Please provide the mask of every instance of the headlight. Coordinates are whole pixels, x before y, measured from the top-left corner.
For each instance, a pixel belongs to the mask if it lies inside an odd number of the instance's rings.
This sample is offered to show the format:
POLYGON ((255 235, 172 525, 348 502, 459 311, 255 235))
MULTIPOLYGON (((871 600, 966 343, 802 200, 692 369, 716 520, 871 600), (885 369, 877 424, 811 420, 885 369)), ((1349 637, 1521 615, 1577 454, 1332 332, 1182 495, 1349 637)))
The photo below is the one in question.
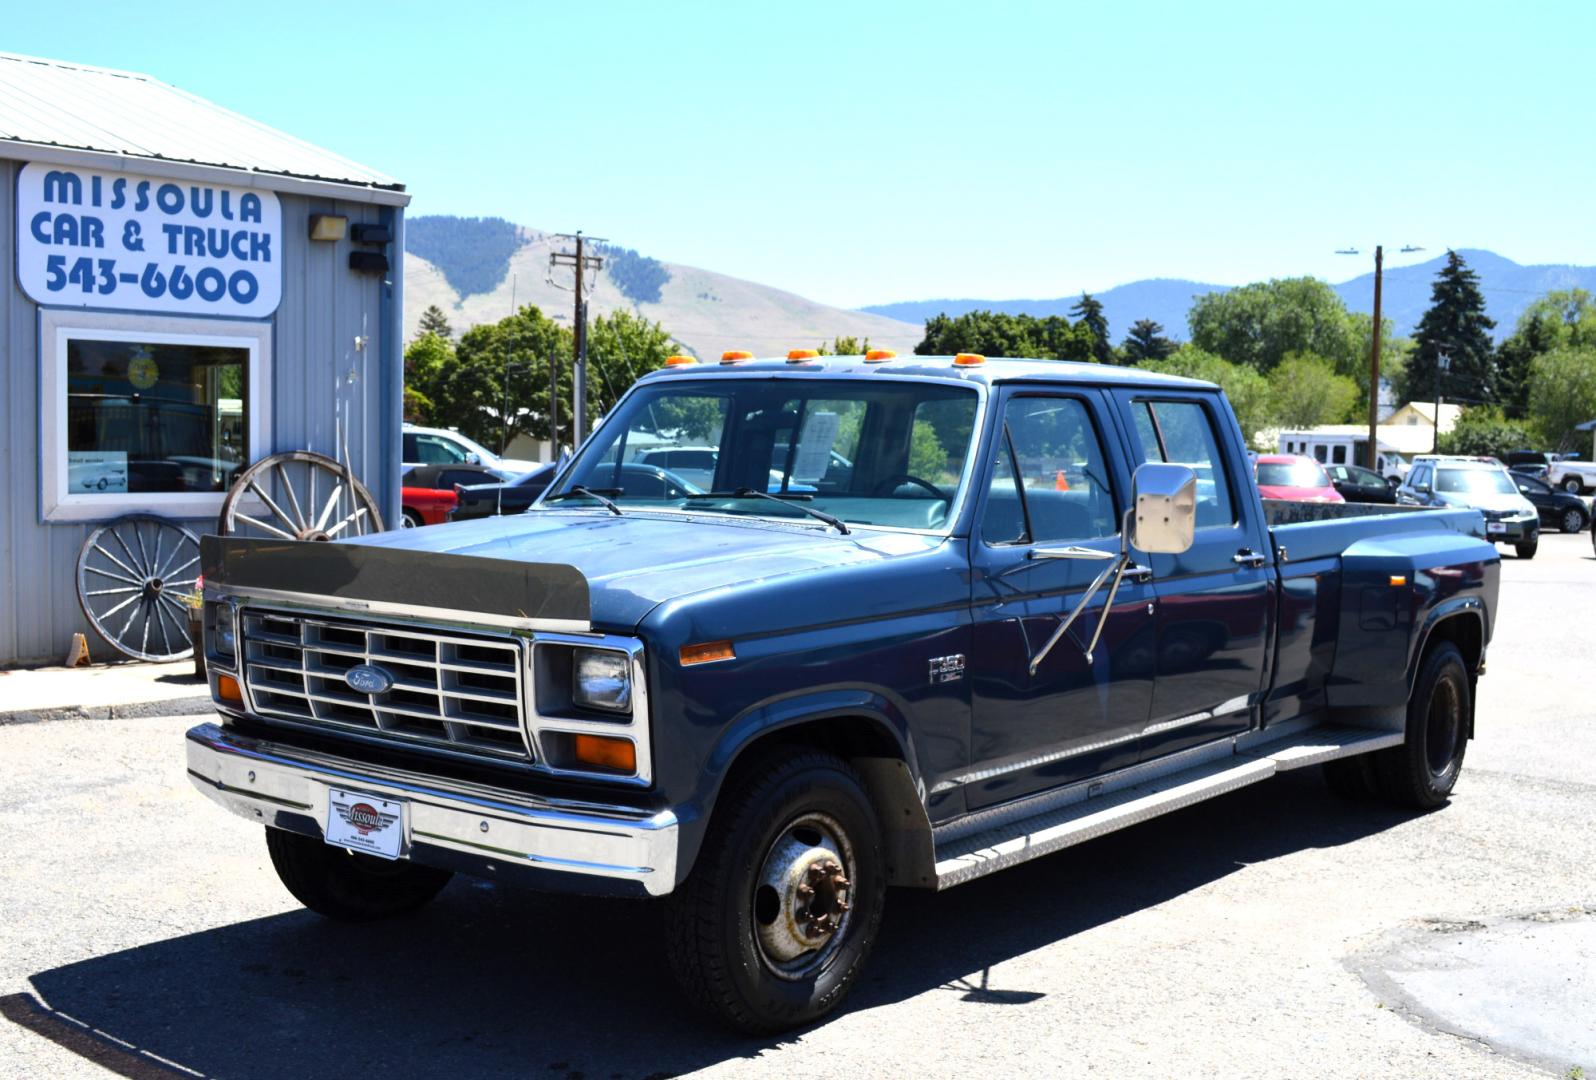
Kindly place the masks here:
POLYGON ((631 709, 632 695, 630 657, 624 653, 607 650, 578 648, 573 659, 573 678, 572 699, 576 705, 616 712, 626 712, 631 709))
POLYGON ((236 656, 236 638, 234 610, 230 603, 216 604, 213 646, 218 655, 230 658, 236 656))

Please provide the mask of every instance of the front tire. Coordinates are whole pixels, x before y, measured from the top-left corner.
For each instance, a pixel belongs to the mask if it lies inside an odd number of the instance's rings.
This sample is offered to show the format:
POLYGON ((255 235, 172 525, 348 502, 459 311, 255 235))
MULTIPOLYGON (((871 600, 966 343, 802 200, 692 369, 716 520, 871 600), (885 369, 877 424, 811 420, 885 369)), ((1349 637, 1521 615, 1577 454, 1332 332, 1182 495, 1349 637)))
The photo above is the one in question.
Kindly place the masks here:
POLYGON ((1522 559, 1533 559, 1538 551, 1538 537, 1529 541, 1516 543, 1514 546, 1517 556, 1522 559))
POLYGON ((691 1001, 740 1031, 755 1034, 777 1033, 815 1021, 834 1009, 850 989, 876 940, 884 904, 886 882, 879 821, 860 778, 845 761, 826 753, 789 747, 760 759, 721 797, 691 876, 667 899, 665 924, 668 955, 677 980, 691 1001))
POLYGON ((371 922, 407 913, 431 901, 453 876, 450 872, 402 860, 389 861, 335 847, 317 838, 273 828, 266 828, 267 845, 273 866, 286 889, 307 908, 331 919, 344 922, 371 922))

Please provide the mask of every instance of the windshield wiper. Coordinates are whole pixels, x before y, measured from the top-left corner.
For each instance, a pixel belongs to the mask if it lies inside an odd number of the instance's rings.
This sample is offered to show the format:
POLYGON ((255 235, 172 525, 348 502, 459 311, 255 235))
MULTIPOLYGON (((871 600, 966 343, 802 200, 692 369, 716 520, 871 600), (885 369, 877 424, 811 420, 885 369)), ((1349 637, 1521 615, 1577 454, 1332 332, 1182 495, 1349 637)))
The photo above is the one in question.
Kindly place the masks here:
POLYGON ((546 498, 544 502, 551 502, 574 496, 585 496, 595 500, 616 516, 622 516, 623 512, 619 506, 607 496, 618 496, 624 493, 624 489, 617 488, 591 489, 581 485, 574 485, 566 491, 546 498))
POLYGON ((749 498, 756 497, 772 501, 784 506, 792 506, 806 514, 818 519, 835 528, 843 535, 849 535, 850 531, 842 520, 832 515, 802 504, 813 499, 812 495, 797 493, 786 493, 778 495, 743 486, 731 492, 714 492, 691 494, 685 497, 690 500, 704 499, 749 498))

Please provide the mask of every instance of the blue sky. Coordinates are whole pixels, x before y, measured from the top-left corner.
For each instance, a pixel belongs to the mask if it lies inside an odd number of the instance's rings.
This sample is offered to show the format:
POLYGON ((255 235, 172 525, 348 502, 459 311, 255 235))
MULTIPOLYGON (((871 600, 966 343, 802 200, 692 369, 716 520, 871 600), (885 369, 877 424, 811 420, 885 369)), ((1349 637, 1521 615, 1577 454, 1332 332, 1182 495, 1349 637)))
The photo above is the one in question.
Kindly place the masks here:
POLYGON ((1051 297, 1153 276, 1225 283, 1307 273, 1339 281, 1369 269, 1369 259, 1334 256, 1344 246, 1486 247, 1521 262, 1596 263, 1596 141, 1589 132, 1590 44, 1596 37, 1596 4, 1197 4, 670 3, 321 3, 10 4, 0 49, 147 72, 402 179, 415 196, 411 212, 498 215, 547 231, 587 230, 661 258, 745 277, 842 306, 931 297, 1051 297))

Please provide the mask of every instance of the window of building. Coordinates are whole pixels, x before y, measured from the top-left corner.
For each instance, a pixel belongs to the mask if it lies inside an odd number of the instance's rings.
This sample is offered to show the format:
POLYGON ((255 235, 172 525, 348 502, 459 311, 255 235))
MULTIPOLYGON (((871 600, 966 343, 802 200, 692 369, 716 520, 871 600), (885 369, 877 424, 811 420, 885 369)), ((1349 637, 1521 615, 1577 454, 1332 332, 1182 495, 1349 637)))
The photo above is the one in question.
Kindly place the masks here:
POLYGON ((137 509, 177 517, 207 517, 216 514, 237 473, 265 452, 265 363, 271 328, 262 324, 46 310, 41 316, 41 439, 44 519, 58 521, 101 520, 137 509))

